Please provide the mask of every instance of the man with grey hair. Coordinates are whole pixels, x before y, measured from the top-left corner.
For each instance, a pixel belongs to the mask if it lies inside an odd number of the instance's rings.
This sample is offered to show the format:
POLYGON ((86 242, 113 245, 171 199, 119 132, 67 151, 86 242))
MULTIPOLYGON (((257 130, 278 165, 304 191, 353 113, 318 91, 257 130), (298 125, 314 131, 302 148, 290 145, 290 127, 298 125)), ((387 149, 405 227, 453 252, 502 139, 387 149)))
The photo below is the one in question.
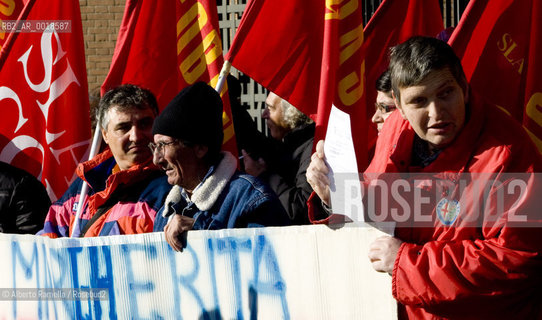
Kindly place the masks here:
MULTIPOLYGON (((313 190, 306 180, 305 175, 310 162, 314 137, 315 125, 311 119, 285 100, 271 91, 266 100, 266 107, 261 117, 265 119, 271 135, 278 146, 274 159, 254 156, 242 149, 245 171, 250 174, 256 176, 268 183, 277 195, 291 219, 293 224, 309 224, 306 202, 313 190)), ((274 143, 267 143, 268 147, 274 143)))
POLYGON ((84 237, 152 232, 155 215, 163 203, 171 187, 168 183, 165 175, 152 162, 152 154, 147 145, 152 141, 152 124, 158 113, 157 100, 150 91, 134 85, 125 84, 115 88, 104 94, 99 103, 97 114, 103 139, 108 148, 90 160, 79 165, 76 172, 78 177, 70 186, 63 196, 50 207, 43 230, 37 233, 54 238, 71 236, 84 237), (77 209, 81 201, 83 201, 83 209, 74 233, 73 227, 77 209), (88 195, 81 196, 80 191, 84 182, 89 185, 88 195))

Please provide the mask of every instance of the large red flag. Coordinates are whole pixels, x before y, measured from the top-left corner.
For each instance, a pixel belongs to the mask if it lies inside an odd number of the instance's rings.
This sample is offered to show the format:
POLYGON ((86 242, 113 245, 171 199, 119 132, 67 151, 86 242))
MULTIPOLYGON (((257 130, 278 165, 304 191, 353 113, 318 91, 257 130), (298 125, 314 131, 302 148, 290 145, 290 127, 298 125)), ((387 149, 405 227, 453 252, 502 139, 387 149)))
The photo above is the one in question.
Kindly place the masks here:
MULTIPOLYGON (((388 50, 389 48, 405 41, 409 38, 416 35, 425 36, 431 36, 435 37, 444 28, 441 10, 438 0, 384 0, 373 15, 364 29, 365 40, 363 48, 366 64, 367 96, 366 94, 367 112, 367 116, 369 120, 375 111, 373 106, 375 102, 377 94, 375 87, 376 81, 383 71, 387 69, 389 61, 388 58, 388 50)), ((376 127, 370 126, 369 138, 371 142, 370 144, 374 144, 376 137, 376 127)))
MULTIPOLYGON (((122 83, 133 83, 149 89, 157 96, 160 109, 164 108, 175 95, 183 88, 198 81, 205 81, 215 88, 223 62, 221 41, 219 35, 218 16, 215 2, 207 0, 165 1, 145 0, 128 0, 126 6, 110 71, 102 87, 102 93, 122 83)), ((223 89, 222 94, 224 105, 224 149, 237 154, 228 94, 223 89)))
POLYGON ((542 150, 542 79, 540 75, 542 71, 542 45, 540 41, 542 34, 542 3, 538 0, 524 0, 520 1, 506 0, 471 0, 450 40, 451 45, 461 59, 468 80, 473 90, 482 95, 487 99, 504 109, 526 127, 540 150, 542 150))
POLYGON ((324 26, 324 0, 319 0, 308 5, 303 1, 251 0, 247 4, 233 42, 226 56, 226 60, 230 61, 237 69, 248 75, 263 86, 273 91, 278 95, 288 101, 306 114, 315 114, 317 110, 322 61, 324 26))
POLYGON ((175 26, 176 22, 175 1, 127 0, 124 15, 119 32, 110 70, 102 86, 102 94, 112 88, 124 83, 136 84, 149 89, 155 94, 158 100, 160 109, 163 109, 178 92, 179 88, 176 47, 176 37, 175 26))
POLYGON ((361 48, 363 41, 363 30, 361 6, 361 0, 339 1, 324 0, 312 1, 310 5, 301 0, 282 1, 278 0, 251 0, 247 5, 233 43, 226 58, 238 69, 291 103, 306 114, 317 114, 317 124, 316 139, 323 138, 329 114, 332 104, 350 115, 352 130, 359 168, 364 168, 367 162, 366 129, 367 122, 363 96, 365 91, 364 78, 364 65, 361 53, 361 48))
POLYGON ((27 1, 19 0, 10 0, 6 1, 0 1, 0 50, 7 39, 8 32, 6 32, 9 26, 8 24, 17 19, 24 6, 27 1))
POLYGON ((0 106, 2 113, 0 120, 0 160, 11 163, 32 173, 42 180, 53 201, 60 197, 75 177, 75 168, 88 154, 90 138, 90 124, 88 90, 81 19, 78 0, 49 1, 45 0, 30 0, 24 8, 20 16, 21 24, 19 28, 20 32, 11 33, 0 53, 0 106))

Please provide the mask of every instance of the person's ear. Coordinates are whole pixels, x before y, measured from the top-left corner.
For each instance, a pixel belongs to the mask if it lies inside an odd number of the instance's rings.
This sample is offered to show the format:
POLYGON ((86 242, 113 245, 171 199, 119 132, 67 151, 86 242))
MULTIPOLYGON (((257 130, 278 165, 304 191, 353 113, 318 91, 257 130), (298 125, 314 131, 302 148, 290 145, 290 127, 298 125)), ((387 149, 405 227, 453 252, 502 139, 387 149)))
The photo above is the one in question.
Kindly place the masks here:
POLYGON ((100 129, 102 136, 103 140, 107 145, 108 143, 108 138, 107 131, 104 129, 100 128, 100 129))
POLYGON ((399 111, 403 119, 407 120, 406 116, 401 105, 400 105, 399 101, 396 96, 393 90, 392 92, 392 96, 396 107, 399 111))
POLYGON ((199 144, 195 144, 197 145, 194 145, 194 150, 195 154, 198 159, 202 159, 208 152, 208 146, 203 145, 199 144))

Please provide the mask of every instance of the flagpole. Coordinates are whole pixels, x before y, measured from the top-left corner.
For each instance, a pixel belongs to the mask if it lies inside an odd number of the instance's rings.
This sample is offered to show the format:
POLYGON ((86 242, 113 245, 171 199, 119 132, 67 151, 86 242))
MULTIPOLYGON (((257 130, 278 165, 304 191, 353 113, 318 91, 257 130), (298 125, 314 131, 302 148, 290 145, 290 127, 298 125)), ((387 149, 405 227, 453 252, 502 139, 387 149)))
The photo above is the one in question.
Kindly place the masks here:
MULTIPOLYGON (((88 190, 88 185, 84 180, 79 197, 79 201, 75 218, 74 223, 72 227, 72 234, 70 235, 72 238, 75 231, 78 226, 78 222, 83 208, 83 204, 88 190)), ((219 94, 223 88, 231 68, 231 64, 229 61, 225 61, 221 70, 217 84, 215 89, 219 94)), ((93 140, 89 156, 89 160, 93 158, 97 153, 98 146, 101 142, 101 136, 99 128, 100 126, 99 120, 96 125, 96 128, 94 133, 93 140)))
MULTIPOLYGON (((84 201, 88 191, 88 185, 83 179, 83 182, 80 193, 79 197, 79 201, 76 214, 72 228, 72 232, 70 237, 73 237, 75 231, 78 226, 78 222, 82 212, 84 201)), ((96 124, 95 130, 91 147, 89 155, 89 160, 93 158, 97 154, 98 150, 98 146, 102 143, 102 136, 100 130, 99 131, 100 125, 100 120, 98 120, 96 124)))
POLYGON ((226 60, 224 63, 220 73, 219 77, 215 90, 220 94, 223 88, 227 78, 227 76, 230 72, 231 67, 231 63, 230 62, 226 60))

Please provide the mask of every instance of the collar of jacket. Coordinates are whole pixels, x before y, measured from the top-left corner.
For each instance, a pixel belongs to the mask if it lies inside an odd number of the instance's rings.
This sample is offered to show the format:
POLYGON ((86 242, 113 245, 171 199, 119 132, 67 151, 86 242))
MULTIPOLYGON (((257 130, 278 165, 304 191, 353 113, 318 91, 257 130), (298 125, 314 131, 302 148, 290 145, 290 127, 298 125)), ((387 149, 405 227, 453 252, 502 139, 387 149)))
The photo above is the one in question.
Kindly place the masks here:
MULTIPOLYGON (((210 210, 220 195, 227 185, 237 168, 237 160, 230 152, 222 152, 223 157, 215 168, 216 168, 197 188, 191 196, 191 200, 198 209, 202 211, 206 211, 210 210)), ((172 214, 173 212, 172 204, 180 202, 182 197, 181 192, 181 187, 177 185, 174 185, 166 198, 164 206, 163 216, 166 217, 172 214)))
POLYGON ((294 150, 302 144, 308 140, 314 138, 315 130, 315 124, 314 122, 294 129, 290 132, 284 137, 283 142, 288 149, 294 150))
POLYGON ((133 166, 126 170, 122 170, 112 175, 112 170, 116 163, 112 153, 108 148, 105 151, 97 155, 91 160, 79 164, 76 170, 76 174, 83 180, 87 182, 95 194, 89 200, 89 208, 92 212, 92 207, 98 208, 109 198, 112 192, 116 190, 118 186, 122 184, 127 185, 131 185, 149 177, 149 175, 157 173, 160 169, 152 163, 152 158, 144 163, 133 166))

